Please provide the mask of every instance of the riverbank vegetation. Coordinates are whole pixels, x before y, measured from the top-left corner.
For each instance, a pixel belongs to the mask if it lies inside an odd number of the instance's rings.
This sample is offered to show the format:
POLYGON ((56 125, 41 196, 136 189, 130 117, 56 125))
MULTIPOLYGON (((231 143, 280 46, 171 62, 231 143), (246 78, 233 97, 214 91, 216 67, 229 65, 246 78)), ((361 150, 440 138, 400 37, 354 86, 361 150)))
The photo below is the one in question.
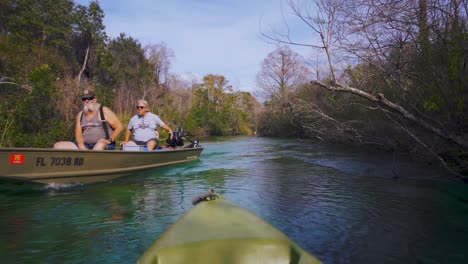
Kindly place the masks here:
MULTIPOLYGON (((467 1, 430 1, 426 0, 412 1, 299 1, 287 0, 287 9, 315 38, 316 42, 303 42, 295 39, 291 32, 263 32, 266 39, 286 46, 275 51, 276 57, 267 58, 263 65, 263 70, 270 73, 269 78, 277 83, 274 96, 269 96, 266 105, 269 111, 260 118, 267 120, 275 116, 276 123, 259 122, 266 125, 262 130, 270 135, 281 134, 316 138, 320 140, 374 146, 395 151, 407 151, 427 160, 435 160, 459 176, 468 174, 468 113, 467 109, 468 83, 468 58, 467 1), (307 46, 316 51, 317 60, 312 62, 314 75, 310 82, 295 83, 291 81, 301 70, 290 72, 283 70, 292 64, 300 65, 305 63, 287 48, 292 45, 307 46), (273 60, 276 68, 269 67, 273 60)), ((259 75, 261 91, 271 94, 271 86, 265 84, 263 71, 259 75)))
POLYGON ((438 162, 460 175, 468 175, 468 117, 467 106, 468 58, 467 5, 466 1, 347 1, 285 1, 287 10, 314 36, 310 43, 297 41, 287 32, 263 32, 265 40, 279 44, 265 59, 257 76, 256 98, 251 93, 237 91, 222 74, 208 74, 200 80, 183 77, 171 72, 171 62, 176 54, 164 43, 143 45, 125 32, 114 38, 107 37, 103 23, 104 13, 97 1, 90 2, 89 6, 79 5, 69 0, 0 0, 0 122, 0 147, 50 147, 58 140, 73 140, 74 118, 82 106, 80 95, 82 90, 91 86, 95 88, 100 102, 114 110, 125 124, 133 114, 135 100, 145 98, 153 111, 174 128, 184 121, 186 131, 196 136, 227 135, 253 135, 310 138, 322 141, 373 147, 394 151, 405 151, 423 159, 438 162), (316 53, 315 59, 304 58, 292 50, 293 45, 307 46, 316 53))

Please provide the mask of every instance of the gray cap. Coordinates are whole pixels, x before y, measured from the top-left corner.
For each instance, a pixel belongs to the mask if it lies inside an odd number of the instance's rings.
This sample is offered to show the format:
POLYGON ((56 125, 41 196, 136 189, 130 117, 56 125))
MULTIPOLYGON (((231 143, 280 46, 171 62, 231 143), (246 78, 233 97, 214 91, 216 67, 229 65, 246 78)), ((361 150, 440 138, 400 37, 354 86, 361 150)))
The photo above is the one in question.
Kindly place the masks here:
POLYGON ((96 96, 95 92, 93 88, 89 87, 90 88, 86 88, 83 92, 82 94, 82 98, 92 97, 96 96))

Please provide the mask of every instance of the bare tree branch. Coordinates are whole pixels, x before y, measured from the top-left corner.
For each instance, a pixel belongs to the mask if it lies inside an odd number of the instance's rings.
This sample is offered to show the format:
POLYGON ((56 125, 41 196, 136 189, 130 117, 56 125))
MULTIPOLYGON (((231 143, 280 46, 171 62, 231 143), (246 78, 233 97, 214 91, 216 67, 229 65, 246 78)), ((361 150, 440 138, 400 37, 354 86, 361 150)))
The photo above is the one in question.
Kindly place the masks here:
POLYGON ((29 94, 31 94, 33 89, 31 86, 20 84, 13 82, 2 82, 4 81, 0 82, 0 86, 2 84, 8 84, 18 86, 28 91, 29 94))
POLYGON ((85 58, 81 69, 77 77, 77 85, 79 85, 81 81, 81 77, 86 67, 89 54, 90 47, 88 46, 86 50, 85 58))
POLYGON ((396 124, 404 131, 409 135, 424 148, 430 152, 432 156, 434 156, 442 165, 445 169, 454 175, 458 178, 465 182, 468 182, 468 178, 467 178, 459 173, 450 168, 443 158, 436 153, 433 149, 426 144, 407 128, 395 120, 390 116, 389 117, 388 112, 383 109, 381 109, 384 113, 392 122, 396 124))
POLYGON ((337 83, 334 85, 328 85, 322 82, 317 80, 311 82, 331 91, 348 92, 362 97, 379 104, 392 110, 400 114, 405 118, 412 121, 422 127, 441 137, 454 143, 464 148, 464 149, 468 149, 468 142, 461 137, 454 135, 451 133, 435 127, 424 121, 416 117, 416 116, 399 105, 386 99, 384 95, 380 93, 376 96, 368 93, 362 90, 344 85, 337 83))

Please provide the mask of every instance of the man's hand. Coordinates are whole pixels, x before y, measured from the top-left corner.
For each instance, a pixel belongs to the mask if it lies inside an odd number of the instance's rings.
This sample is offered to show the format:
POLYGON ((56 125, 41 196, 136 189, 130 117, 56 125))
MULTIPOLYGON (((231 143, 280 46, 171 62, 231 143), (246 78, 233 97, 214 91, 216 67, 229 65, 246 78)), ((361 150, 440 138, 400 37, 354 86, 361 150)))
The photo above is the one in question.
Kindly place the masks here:
POLYGON ((103 139, 101 139, 95 144, 99 143, 103 143, 107 145, 107 144, 111 144, 112 142, 107 139, 101 138, 103 139))
POLYGON ((78 144, 78 149, 81 150, 88 150, 88 148, 83 144, 78 144))

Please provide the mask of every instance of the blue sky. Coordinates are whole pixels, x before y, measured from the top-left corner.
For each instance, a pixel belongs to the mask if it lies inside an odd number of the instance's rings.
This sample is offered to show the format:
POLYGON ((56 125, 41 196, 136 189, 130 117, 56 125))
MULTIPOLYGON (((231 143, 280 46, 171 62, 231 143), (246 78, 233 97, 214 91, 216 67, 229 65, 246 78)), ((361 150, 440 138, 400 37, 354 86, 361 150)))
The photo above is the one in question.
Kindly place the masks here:
MULTIPOLYGON (((175 57, 172 62, 171 73, 182 76, 195 75, 200 78, 207 74, 217 74, 224 75, 235 89, 246 91, 253 91, 255 84, 255 77, 268 53, 274 50, 277 46, 267 43, 261 36, 261 30, 267 32, 269 28, 282 29, 284 24, 281 10, 282 0, 276 0, 132 0, 99 0, 105 14, 104 22, 107 34, 111 37, 116 37, 122 32, 137 39, 142 45, 159 43, 164 42, 174 53, 175 57)), ((307 49, 293 48, 304 56, 308 53, 307 49)), ((78 4, 88 5, 90 0, 76 0, 78 4)))

